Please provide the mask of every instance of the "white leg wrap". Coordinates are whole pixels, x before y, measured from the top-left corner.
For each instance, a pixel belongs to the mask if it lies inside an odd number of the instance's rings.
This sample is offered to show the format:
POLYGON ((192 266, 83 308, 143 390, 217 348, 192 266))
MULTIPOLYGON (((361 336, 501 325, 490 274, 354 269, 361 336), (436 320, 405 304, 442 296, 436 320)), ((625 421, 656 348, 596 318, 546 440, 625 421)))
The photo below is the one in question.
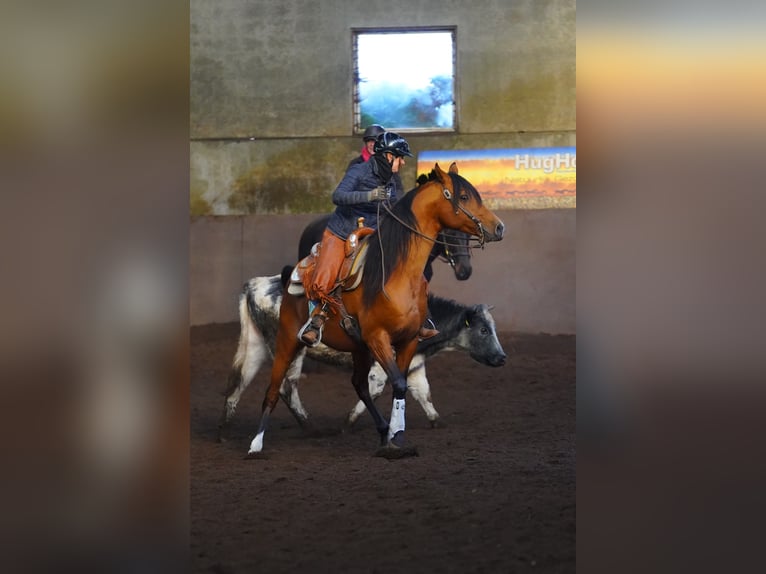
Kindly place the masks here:
POLYGON ((393 399, 393 403, 389 425, 389 430, 388 435, 389 441, 397 432, 405 430, 405 399, 393 399))
POLYGON ((248 454, 257 452, 261 452, 263 447, 263 438, 264 432, 259 432, 255 437, 251 443, 250 448, 248 454))

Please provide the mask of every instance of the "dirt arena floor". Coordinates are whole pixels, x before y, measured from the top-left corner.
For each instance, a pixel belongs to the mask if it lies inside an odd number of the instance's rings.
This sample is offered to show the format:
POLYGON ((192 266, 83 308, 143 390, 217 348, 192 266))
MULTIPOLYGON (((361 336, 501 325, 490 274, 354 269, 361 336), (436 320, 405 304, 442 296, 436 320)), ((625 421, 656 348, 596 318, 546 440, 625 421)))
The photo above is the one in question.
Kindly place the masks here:
MULTIPOLYGON (((420 406, 410 397, 407 414, 408 441, 417 447, 420 456, 392 461, 372 456, 379 440, 370 417, 364 414, 352 431, 340 432, 344 418, 356 400, 348 371, 307 361, 300 395, 320 433, 305 435, 283 403, 276 407, 265 439, 263 459, 244 459, 257 424, 271 363, 266 364, 242 397, 227 443, 215 442, 226 380, 237 342, 239 324, 193 327, 191 334, 191 558, 194 572, 231 573, 357 573, 429 572, 490 573, 575 571, 575 336, 500 334, 510 361, 502 368, 480 366, 462 352, 441 353, 427 363, 433 401, 446 426, 433 430, 420 406)), ((389 387, 378 402, 386 417, 390 413, 391 395, 389 387)))

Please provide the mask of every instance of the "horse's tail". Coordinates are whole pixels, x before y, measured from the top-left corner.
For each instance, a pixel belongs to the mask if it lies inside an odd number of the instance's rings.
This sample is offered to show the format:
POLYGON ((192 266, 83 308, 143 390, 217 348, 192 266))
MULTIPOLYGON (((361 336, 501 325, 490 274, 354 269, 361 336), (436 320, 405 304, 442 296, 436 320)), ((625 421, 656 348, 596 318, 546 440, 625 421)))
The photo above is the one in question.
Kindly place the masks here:
POLYGON ((284 266, 281 272, 281 284, 283 288, 286 287, 290 279, 294 266, 288 266, 284 266))

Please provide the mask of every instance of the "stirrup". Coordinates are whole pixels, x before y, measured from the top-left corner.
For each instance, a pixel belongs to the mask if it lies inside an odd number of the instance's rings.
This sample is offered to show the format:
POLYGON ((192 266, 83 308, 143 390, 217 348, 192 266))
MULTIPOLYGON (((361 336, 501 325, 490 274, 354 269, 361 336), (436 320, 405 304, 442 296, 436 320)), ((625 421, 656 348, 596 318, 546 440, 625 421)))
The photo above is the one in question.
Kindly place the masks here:
POLYGON ((440 333, 440 331, 435 329, 430 329, 423 327, 421 327, 418 333, 419 340, 425 340, 434 337, 440 333))
POLYGON ((322 315, 316 315, 314 316, 310 316, 308 320, 299 331, 297 336, 299 341, 310 348, 313 348, 320 344, 322 338, 325 319, 320 316, 322 315), (314 319, 319 319, 319 326, 314 325, 314 319))
POLYGON ((433 321, 429 316, 421 327, 418 333, 419 340, 425 340, 433 337, 439 334, 441 332, 435 328, 436 326, 433 321), (428 327, 429 323, 433 328, 428 327))

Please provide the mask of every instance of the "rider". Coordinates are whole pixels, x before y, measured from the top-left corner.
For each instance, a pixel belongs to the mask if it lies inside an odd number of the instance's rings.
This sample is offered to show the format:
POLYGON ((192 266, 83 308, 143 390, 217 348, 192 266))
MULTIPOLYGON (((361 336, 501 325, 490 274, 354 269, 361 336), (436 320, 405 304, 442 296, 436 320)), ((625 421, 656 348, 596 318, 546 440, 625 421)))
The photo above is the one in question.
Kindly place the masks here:
POLYGON ((360 155, 350 161, 347 167, 347 171, 352 165, 369 161, 374 153, 374 146, 378 136, 385 132, 385 130, 380 124, 372 124, 365 129, 362 137, 364 145, 361 151, 360 155))
MULTIPOLYGON (((350 161, 347 167, 347 171, 352 165, 369 161, 374 154, 374 146, 378 137, 386 131, 380 124, 372 124, 365 129, 363 136, 364 147, 362 149, 360 155, 350 161)), ((399 173, 394 172, 393 177, 394 183, 398 189, 404 189, 399 173)))
POLYGON ((403 194, 401 179, 393 177, 405 163, 404 156, 413 156, 406 140, 395 132, 383 132, 376 139, 370 161, 351 164, 332 196, 333 203, 337 206, 328 223, 321 240, 321 247, 308 295, 314 308, 310 318, 299 333, 299 339, 308 346, 315 346, 321 339, 321 332, 329 312, 328 302, 344 258, 345 240, 352 231, 357 228, 357 218, 364 217, 366 227, 377 228, 378 201, 396 202, 403 194))

